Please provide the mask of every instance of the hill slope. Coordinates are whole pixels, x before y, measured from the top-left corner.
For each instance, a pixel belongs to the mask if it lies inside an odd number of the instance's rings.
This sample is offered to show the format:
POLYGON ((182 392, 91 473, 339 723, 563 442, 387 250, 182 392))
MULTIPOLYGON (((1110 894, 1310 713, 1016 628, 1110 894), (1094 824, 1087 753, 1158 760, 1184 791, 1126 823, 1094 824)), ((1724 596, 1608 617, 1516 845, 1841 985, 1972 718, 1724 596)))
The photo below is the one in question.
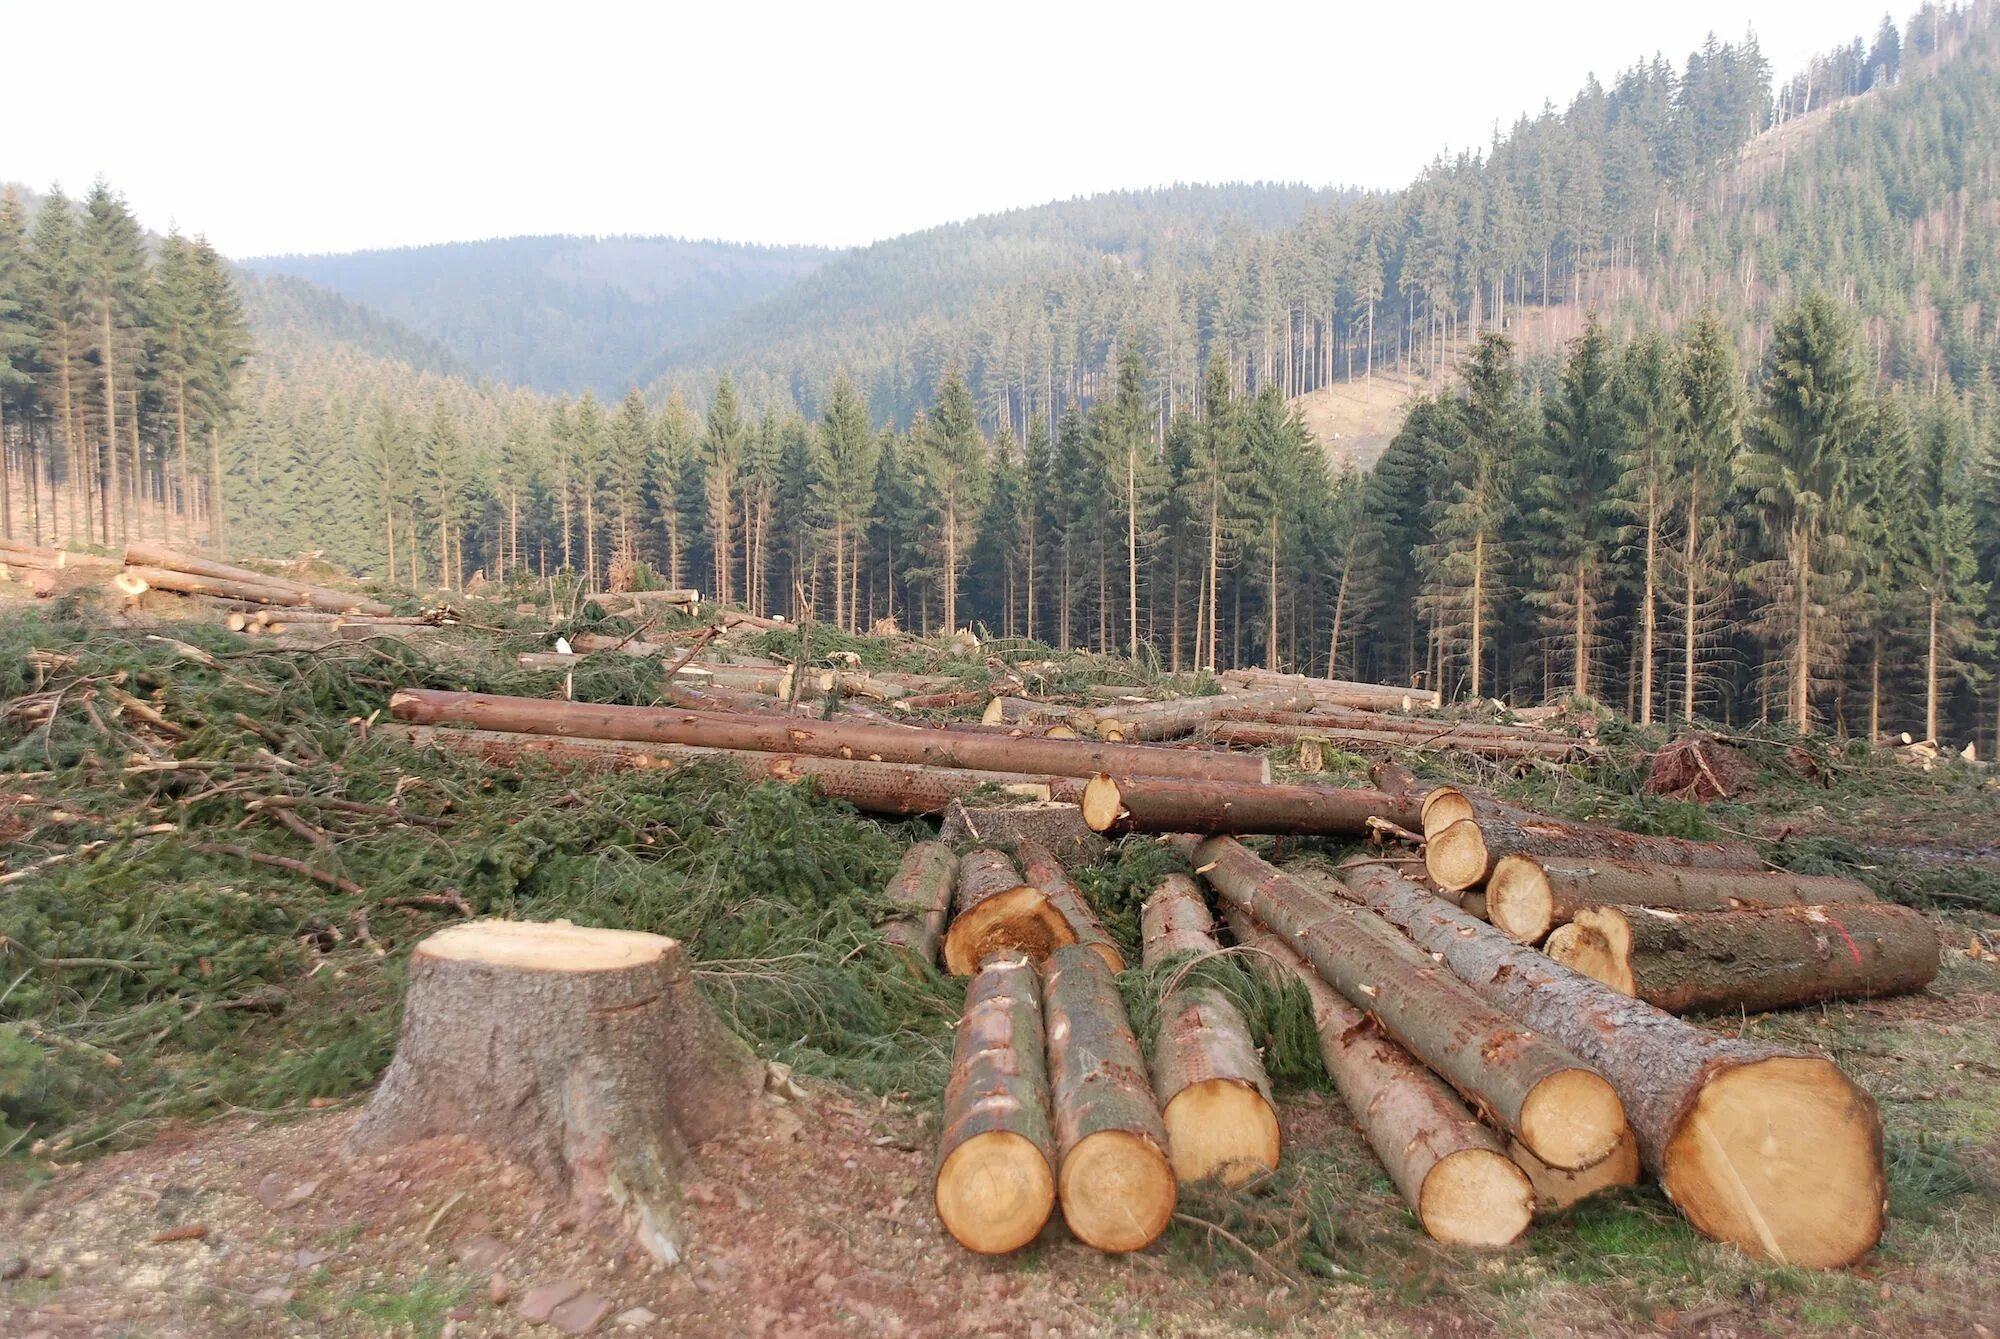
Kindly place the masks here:
POLYGON ((624 390, 642 364, 663 349, 698 337, 734 312, 814 271, 838 252, 814 247, 764 247, 663 237, 548 237, 513 238, 321 256, 267 256, 241 262, 252 273, 300 278, 374 309, 436 341, 476 374, 551 392, 590 389, 614 395, 624 390))

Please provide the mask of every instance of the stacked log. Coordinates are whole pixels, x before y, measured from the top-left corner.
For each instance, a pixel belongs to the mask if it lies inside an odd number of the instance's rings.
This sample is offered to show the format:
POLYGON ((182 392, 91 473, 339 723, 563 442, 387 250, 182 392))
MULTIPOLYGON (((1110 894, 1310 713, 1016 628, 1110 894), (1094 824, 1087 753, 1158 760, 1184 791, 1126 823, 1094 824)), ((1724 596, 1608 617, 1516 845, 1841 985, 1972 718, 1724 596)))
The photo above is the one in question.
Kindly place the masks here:
POLYGON ((1156 741, 1189 735, 1218 719, 1221 713, 1232 710, 1303 711, 1316 701, 1311 691, 1303 687, 1281 686, 1236 693, 1187 698, 1125 707, 1101 708, 1072 719, 1086 719, 1091 733, 1104 740, 1156 741))
POLYGON ((1303 984, 1311 999, 1321 1057, 1340 1094, 1399 1193, 1430 1237, 1449 1245, 1503 1246, 1517 1239, 1530 1225, 1535 1201, 1532 1180, 1452 1090, 1317 975, 1289 944, 1239 908, 1231 907, 1227 920, 1238 943, 1256 951, 1267 965, 1267 978, 1292 978, 1303 984))
POLYGON ((1229 837, 1211 837, 1191 850, 1195 866, 1226 901, 1289 940, 1335 990, 1376 1019, 1393 1038, 1548 1164, 1568 1169, 1585 1168, 1611 1154, 1626 1127, 1619 1099, 1605 1079, 1572 1053, 1480 999, 1466 984, 1436 971, 1434 961, 1367 911, 1315 891, 1268 864, 1229 837))
POLYGON ((1472 919, 1378 863, 1344 867, 1341 877, 1354 895, 1487 1001, 1575 1052, 1611 1081, 1622 1099, 1646 1165, 1696 1230, 1772 1261, 1807 1267, 1838 1267, 1851 1263, 1872 1248, 1882 1232, 1885 1194, 1881 1121, 1873 1100, 1827 1059, 1697 1028, 1574 971, 1472 919))
POLYGON ((1255 687, 1292 686, 1302 687, 1311 692, 1316 702, 1323 705, 1378 710, 1409 710, 1440 707, 1441 701, 1436 691, 1285 674, 1268 670, 1249 668, 1226 671, 1219 676, 1226 685, 1255 687))
POLYGON ((971 975, 986 958, 997 953, 1024 955, 1039 964, 1056 948, 1077 944, 1080 938, 1069 920, 1043 890, 1024 881, 1008 853, 994 848, 980 848, 961 857, 957 873, 956 914, 951 921, 944 943, 946 968, 952 975, 971 975))
POLYGON ((1082 806, 1085 819, 1094 832, 1111 833, 1125 832, 1367 836, 1371 820, 1385 818, 1398 824, 1417 822, 1414 800, 1373 790, 1299 784, 1264 784, 1099 774, 1084 789, 1082 806))
POLYGON ((1066 721, 1072 710, 1067 706, 1014 696, 996 696, 989 700, 982 714, 981 723, 987 725, 1040 725, 1066 721))
POLYGON ((44 571, 60 570, 67 565, 68 554, 61 550, 30 545, 24 542, 0 538, 0 566, 13 569, 44 571))
POLYGON ((918 842, 906 851, 897 871, 885 888, 885 898, 895 910, 895 916, 883 926, 884 939, 927 967, 935 964, 956 881, 958 861, 950 847, 940 842, 918 842))
POLYGON ((412 689, 394 693, 390 708, 397 719, 419 724, 462 724, 490 730, 913 763, 942 767, 1084 776, 1110 771, 1122 776, 1174 776, 1205 780, 1264 780, 1269 766, 1263 760, 1153 746, 1009 737, 848 720, 812 721, 670 709, 547 701, 539 699, 412 689))
POLYGON ((723 762, 752 780, 810 784, 823 796, 844 801, 865 812, 900 818, 944 813, 953 803, 979 790, 995 790, 1032 801, 1081 800, 1082 784, 1074 778, 777 753, 702 748, 612 740, 561 738, 517 732, 449 729, 393 724, 375 726, 371 732, 409 746, 470 754, 496 764, 514 767, 531 758, 562 768, 596 771, 668 769, 701 762, 723 762))
POLYGON ((1874 901, 1872 891, 1857 881, 1836 877, 1801 875, 1779 870, 1720 870, 1602 860, 1562 860, 1517 853, 1498 859, 1485 886, 1487 920, 1518 943, 1539 944, 1556 927, 1570 922, 1580 911, 1593 907, 1630 905, 1677 911, 1707 912, 1874 901))
POLYGON ((336 590, 207 559, 184 555, 162 546, 135 541, 125 545, 125 568, 116 583, 125 594, 135 595, 154 588, 248 600, 260 604, 297 605, 331 612, 388 615, 391 611, 387 605, 354 592, 336 590), (273 592, 284 592, 284 598, 275 598, 273 592))
POLYGON ((1141 1249, 1159 1237, 1171 1219, 1177 1195, 1175 1172, 1166 1152, 1167 1137, 1138 1046, 1109 968, 1088 946, 1072 945, 1048 954, 1044 982, 1049 1067, 1059 1156, 1058 1195, 1065 1221, 1076 1238, 1103 1252, 1127 1252, 1141 1249))
POLYGON ((1583 974, 1672 1014, 1721 1010, 1750 1012, 1799 1006, 1842 997, 1862 998, 1922 991, 1939 968, 1941 949, 1935 929, 1920 912, 1890 903, 1853 902, 1839 905, 1782 906, 1762 910, 1685 912, 1638 906, 1587 906, 1573 919, 1574 932, 1550 956, 1583 974))
POLYGON ((1024 882, 1040 891, 1068 925, 1074 941, 1093 949, 1113 973, 1125 971, 1126 964, 1122 954, 1050 848, 1030 838, 1016 840, 1015 850, 1024 882))
POLYGON ((1207 738, 1233 747, 1258 748, 1313 740, 1360 752, 1400 749, 1429 752, 1455 752, 1495 759, 1537 759, 1560 762, 1601 752, 1594 746, 1575 740, 1542 741, 1462 733, 1425 722, 1425 730, 1363 729, 1317 723, 1272 722, 1261 720, 1220 721, 1208 727, 1207 738))
MULTIPOLYGON (((1170 1160, 1179 1182, 1194 1182, 1214 1177, 1233 1187, 1277 1168, 1282 1141, 1268 1078, 1241 1010, 1226 994, 1210 986, 1181 984, 1161 998, 1152 1054, 1151 1081, 1161 1106, 1170 1160)), ((1210 915, 1197 886, 1185 875, 1173 874, 1161 881, 1142 910, 1143 960, 1149 970, 1179 960, 1193 961, 1219 952, 1210 915)))
POLYGON ((1055 1202, 1055 1146, 1049 1118, 1050 1102, 1040 984, 1034 964, 1025 956, 1001 954, 985 959, 968 985, 964 1013, 957 1030, 934 1187, 935 1210, 949 1233, 968 1249, 985 1254, 1009 1253, 1032 1242, 1052 1215, 1055 1202))

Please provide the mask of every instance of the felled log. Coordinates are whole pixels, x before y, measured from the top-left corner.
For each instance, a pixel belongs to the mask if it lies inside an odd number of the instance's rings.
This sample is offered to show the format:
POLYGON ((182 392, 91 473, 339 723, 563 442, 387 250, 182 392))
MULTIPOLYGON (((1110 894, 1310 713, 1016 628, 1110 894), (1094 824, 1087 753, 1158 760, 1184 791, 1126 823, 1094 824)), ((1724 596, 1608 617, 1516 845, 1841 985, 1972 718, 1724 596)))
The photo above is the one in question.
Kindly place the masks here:
POLYGON ((951 920, 944 944, 946 970, 954 975, 971 975, 986 958, 997 953, 1024 954, 1039 965, 1055 948, 1078 943, 1077 933, 1066 916, 1051 902, 1046 892, 1024 881, 1007 852, 983 847, 963 855, 958 866, 955 915, 951 920))
POLYGON ((348 1140, 349 1153, 369 1153, 443 1134, 469 1135, 495 1152, 528 1164, 584 1218, 620 1213, 629 1220, 640 1243, 659 1260, 676 1261, 680 1254, 679 1187, 694 1145, 752 1119, 762 1071, 746 1047, 717 1020, 699 991, 679 943, 658 935, 570 925, 486 920, 463 923, 427 937, 410 955, 404 1016, 393 1061, 348 1140))
POLYGON ((1492 1004, 1575 1052, 1611 1080, 1622 1099, 1646 1166, 1697 1230, 1768 1260, 1808 1267, 1839 1267, 1871 1250, 1882 1230, 1885 1194, 1881 1120, 1872 1098, 1822 1057, 1701 1029, 1571 970, 1497 932, 1375 864, 1344 867, 1345 886, 1492 1004))
POLYGON ((1299 784, 1248 784, 1147 777, 1097 775, 1084 788, 1082 807, 1086 823, 1098 833, 1151 832, 1158 833, 1367 835, 1369 818, 1387 818, 1396 823, 1415 822, 1415 804, 1406 798, 1371 790, 1299 784))
POLYGON ((569 670, 583 660, 583 656, 573 653, 545 652, 525 652, 517 654, 515 661, 517 668, 531 670, 569 670))
POLYGON ((1610 1156, 1587 1169, 1568 1170, 1549 1167, 1516 1140, 1508 1139, 1508 1154, 1533 1186, 1535 1209, 1543 1213, 1559 1212, 1595 1195, 1639 1183, 1643 1168, 1637 1138, 1629 1130, 1610 1156))
POLYGON ((1259 952, 1268 978, 1292 977, 1306 987, 1312 1003, 1320 1053, 1328 1073, 1391 1180, 1429 1236, 1451 1245, 1503 1246, 1515 1240, 1530 1225, 1534 1204, 1531 1179, 1450 1087, 1383 1032, 1320 977, 1290 945, 1239 908, 1230 907, 1227 919, 1237 943, 1259 952))
POLYGON ((212 596, 270 605, 306 605, 307 597, 298 589, 151 567, 127 566, 113 578, 113 586, 126 596, 135 598, 152 588, 185 594, 212 596))
POLYGON ((1044 989, 1051 1088, 1059 1161, 1058 1196, 1066 1223, 1076 1238, 1103 1252, 1139 1250, 1156 1239, 1170 1222, 1178 1192, 1175 1173, 1166 1153, 1166 1132, 1145 1074, 1143 1060, 1110 970, 1088 946, 1073 945, 1052 951, 1045 966, 1044 989))
POLYGON ((918 710, 952 709, 979 704, 988 700, 984 690, 963 689, 949 691, 913 694, 902 698, 899 704, 903 709, 918 710))
POLYGON ((1213 837, 1198 844, 1192 862, 1224 899, 1287 939, 1336 990, 1380 1022, 1393 1038, 1548 1163, 1565 1168, 1586 1168, 1610 1154, 1626 1125, 1611 1085, 1576 1056, 1480 999, 1468 986, 1436 970, 1436 964, 1400 934, 1363 909, 1316 890, 1272 866, 1229 837, 1213 837))
MULTIPOLYGON (((1276 1168, 1281 1154, 1281 1136, 1267 1074, 1241 1010, 1225 993, 1204 984, 1182 984, 1161 998, 1152 1054, 1151 1079, 1161 1107, 1170 1159, 1178 1181, 1191 1182, 1215 1177, 1232 1187, 1276 1168)), ((1149 970, 1179 959, 1196 959, 1220 952, 1212 934, 1213 922, 1197 885, 1185 875, 1171 874, 1160 882, 1142 909, 1143 960, 1149 970)))
POLYGON ((1250 759, 1249 777, 1231 756, 1153 746, 1006 737, 853 721, 798 721, 682 710, 548 701, 538 699, 414 689, 394 693, 390 707, 397 719, 423 724, 457 723, 496 730, 914 763, 938 766, 1085 776, 1107 771, 1122 775, 1262 780, 1269 770, 1263 759, 1250 759))
POLYGON ((1037 802, 1059 799, 1074 803, 1081 799, 1082 783, 1073 778, 798 755, 657 745, 614 740, 566 739, 532 734, 383 724, 370 732, 413 746, 469 753, 501 765, 517 766, 532 758, 560 767, 610 771, 667 769, 705 761, 727 763, 751 781, 809 782, 823 796, 844 801, 865 812, 900 817, 943 813, 954 802, 985 787, 1037 802))
POLYGON ((1600 825, 1575 823, 1500 806, 1480 807, 1478 814, 1439 826, 1451 803, 1432 792, 1424 822, 1427 839, 1425 854, 1427 870, 1440 886, 1454 891, 1484 885, 1499 860, 1518 853, 1546 861, 1584 862, 1602 860, 1703 869, 1756 870, 1764 865, 1754 845, 1743 841, 1699 842, 1668 837, 1639 835, 1600 825))
POLYGON ((1076 942, 1089 947, 1101 957, 1112 972, 1123 972, 1126 964, 1121 952, 1051 849, 1032 838, 1021 838, 1016 840, 1015 849, 1023 881, 1040 890, 1068 925, 1076 942))
POLYGON ((983 962, 968 985, 964 1013, 956 1032, 951 1077, 945 1094, 943 1130, 934 1185, 934 1201, 940 1221, 959 1243, 982 1254, 1004 1254, 1031 1243, 1051 1216, 1055 1203, 1055 1145, 1049 1117, 1050 1095, 1045 1056, 1041 987, 1034 964, 1024 956, 995 955, 983 962))
POLYGON ((939 839, 956 846, 967 841, 1008 846, 1029 839, 1047 848, 1066 868, 1079 868, 1099 861, 1108 849, 1108 840, 1085 825, 1078 804, 1054 802, 1003 807, 954 804, 947 810, 939 839))
POLYGON ((1772 870, 1717 870, 1599 860, 1565 861, 1516 853, 1497 860, 1485 887, 1487 920, 1518 943, 1539 944, 1556 925, 1568 923, 1580 910, 1600 906, 1648 906, 1667 910, 1712 912, 1786 906, 1875 901, 1872 891, 1856 880, 1772 870))
MULTIPOLYGON (((165 569, 191 576, 203 576, 222 581, 293 590, 305 598, 288 602, 328 611, 387 615, 392 612, 388 605, 359 594, 315 585, 242 567, 183 554, 159 545, 132 540, 125 547, 124 560, 128 569, 165 569)), ((164 589, 176 588, 163 582, 152 580, 151 585, 164 589)))
POLYGON ((1209 726, 1205 735, 1214 742, 1240 748, 1260 748, 1314 740, 1359 752, 1392 748, 1428 752, 1455 752, 1495 759, 1538 759, 1562 762, 1595 750, 1581 741, 1546 742, 1456 734, 1445 730, 1426 734, 1345 728, 1340 726, 1273 723, 1258 721, 1222 721, 1209 726))
POLYGON ((1575 935, 1560 947, 1556 960, 1626 995, 1633 995, 1669 1013, 1760 1011, 1798 1006, 1841 997, 1861 998, 1915 992, 1928 985, 1938 970, 1941 950, 1935 929, 1921 913, 1895 904, 1870 902, 1817 906, 1793 906, 1741 912, 1678 912, 1645 907, 1585 907, 1574 918, 1575 935))
POLYGON ((1226 671, 1219 676, 1225 684, 1240 684, 1258 687, 1277 685, 1296 685, 1310 689, 1316 701, 1329 705, 1367 709, 1408 711, 1418 708, 1435 708, 1441 704, 1438 694, 1431 690, 1290 675, 1262 669, 1246 668, 1226 671))
POLYGON ((61 550, 36 546, 13 540, 0 540, 0 563, 12 568, 31 570, 53 571, 64 568, 67 564, 67 555, 61 550))
POLYGON ((1090 729, 1099 738, 1109 740, 1161 740, 1190 735, 1218 717, 1219 712, 1247 707, 1276 711, 1304 710, 1314 702, 1313 694, 1303 687, 1282 686, 1235 693, 1196 697, 1125 707, 1105 707, 1089 713, 1090 729))
POLYGON ((1072 710, 1064 705, 1017 697, 997 696, 989 700, 982 714, 981 723, 988 725, 1042 724, 1066 720, 1072 710))
POLYGON ((583 600, 608 605, 622 601, 638 606, 653 604, 676 606, 691 606, 699 603, 700 592, 690 589, 672 589, 667 590, 604 592, 585 594, 583 600))
POLYGON ((933 841, 916 843, 905 852, 898 869, 885 888, 885 898, 896 910, 895 916, 883 926, 883 938, 926 966, 935 964, 956 881, 958 859, 948 844, 933 841))

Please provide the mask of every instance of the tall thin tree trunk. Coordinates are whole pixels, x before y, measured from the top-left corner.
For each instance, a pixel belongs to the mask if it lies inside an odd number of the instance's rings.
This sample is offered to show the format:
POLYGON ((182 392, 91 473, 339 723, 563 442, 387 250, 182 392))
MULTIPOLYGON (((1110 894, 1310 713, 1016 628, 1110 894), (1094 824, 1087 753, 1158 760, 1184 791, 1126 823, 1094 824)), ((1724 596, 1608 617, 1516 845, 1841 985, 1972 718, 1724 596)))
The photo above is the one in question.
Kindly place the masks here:
POLYGON ((1684 565, 1685 587, 1683 669, 1683 713, 1691 725, 1694 719, 1696 707, 1696 677, 1697 643, 1699 633, 1697 564, 1698 548, 1700 479, 1698 472, 1691 477, 1684 565))
POLYGON ((210 422, 209 528, 211 545, 218 557, 227 557, 225 500, 221 463, 219 423, 210 422))
MULTIPOLYGON (((1131 655, 1136 661, 1139 653, 1137 534, 1136 467, 1137 442, 1128 438, 1127 467, 1127 489, 1128 605, 1128 635, 1131 655)), ((1286 354, 1289 361, 1289 342, 1286 354)))
POLYGON ((1796 585, 1796 641, 1790 699, 1790 713, 1792 724, 1802 733, 1809 730, 1810 654, 1809 643, 1810 595, 1809 585, 1810 559, 1809 542, 1802 526, 1794 526, 1794 574, 1796 585))
POLYGON ((1651 724, 1653 711, 1655 651, 1658 517, 1659 484, 1656 476, 1648 481, 1645 566, 1641 618, 1641 653, 1639 722, 1642 726, 1651 724))
POLYGON ((1928 608, 1928 641, 1926 671, 1926 739, 1935 743, 1939 738, 1939 623, 1940 601, 1935 583, 1929 593, 1928 608))
MULTIPOLYGON (((1482 528, 1475 536, 1472 608, 1471 649, 1471 694, 1476 700, 1482 692, 1484 583, 1485 567, 1484 561, 1485 533, 1482 528)), ((1442 663, 1438 683, 1442 702, 1442 663)))

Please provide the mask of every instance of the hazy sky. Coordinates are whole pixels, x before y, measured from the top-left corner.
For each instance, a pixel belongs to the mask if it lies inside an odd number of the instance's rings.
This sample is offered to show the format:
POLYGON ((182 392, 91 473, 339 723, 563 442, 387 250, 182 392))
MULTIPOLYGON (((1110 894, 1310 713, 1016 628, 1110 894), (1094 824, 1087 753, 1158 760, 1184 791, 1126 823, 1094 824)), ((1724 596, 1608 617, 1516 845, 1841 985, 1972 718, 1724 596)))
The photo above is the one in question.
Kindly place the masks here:
POLYGON ((340 250, 529 233, 669 233, 746 240, 853 244, 994 210, 1115 188, 1229 178, 1399 186, 1440 148, 1484 144, 1492 127, 1659 50, 1678 65, 1711 29, 1732 40, 1751 26, 1780 72, 1879 23, 1883 0, 1697 0, 1631 5, 1591 0, 1373 4, 774 4, 422 3, 0 3, 0 40, 10 52, 0 98, 0 179, 81 191, 103 173, 151 227, 204 232, 228 254, 340 250))

